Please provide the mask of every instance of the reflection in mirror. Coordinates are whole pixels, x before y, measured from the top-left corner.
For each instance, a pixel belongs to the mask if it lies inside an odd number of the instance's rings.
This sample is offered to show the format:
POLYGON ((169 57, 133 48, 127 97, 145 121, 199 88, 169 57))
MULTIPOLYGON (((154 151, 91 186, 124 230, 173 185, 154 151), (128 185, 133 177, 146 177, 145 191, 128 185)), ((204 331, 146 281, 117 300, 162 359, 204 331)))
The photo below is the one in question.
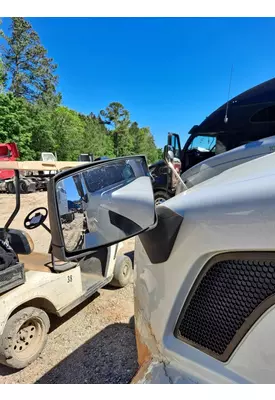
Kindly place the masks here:
POLYGON ((71 253, 77 251, 91 249, 117 242, 138 234, 154 224, 155 218, 154 199, 151 180, 145 158, 141 156, 112 160, 96 165, 91 165, 85 169, 59 180, 56 185, 56 193, 59 213, 66 251, 71 253))
POLYGON ((174 157, 174 154, 172 150, 168 150, 168 159, 169 161, 173 161, 174 157))

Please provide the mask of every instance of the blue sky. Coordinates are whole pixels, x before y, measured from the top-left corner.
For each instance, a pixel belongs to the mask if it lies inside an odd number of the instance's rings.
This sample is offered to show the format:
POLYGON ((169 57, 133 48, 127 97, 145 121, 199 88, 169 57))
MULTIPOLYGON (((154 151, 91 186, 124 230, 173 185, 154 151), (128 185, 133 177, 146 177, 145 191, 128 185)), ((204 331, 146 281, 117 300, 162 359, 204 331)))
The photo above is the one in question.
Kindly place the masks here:
MULTIPOLYGON (((63 104, 84 113, 98 112, 112 101, 120 101, 130 112, 132 121, 137 121, 140 126, 149 126, 155 138, 156 144, 161 147, 165 144, 168 131, 181 133, 183 143, 191 126, 199 123, 208 115, 227 100, 230 71, 233 62, 234 66, 231 97, 263 81, 274 77, 275 67, 275 19, 251 18, 123 18, 29 18, 31 23, 40 36, 42 43, 58 65, 58 73, 60 78, 59 89, 63 94, 63 104)), ((4 19, 3 27, 5 31, 10 20, 4 19)))

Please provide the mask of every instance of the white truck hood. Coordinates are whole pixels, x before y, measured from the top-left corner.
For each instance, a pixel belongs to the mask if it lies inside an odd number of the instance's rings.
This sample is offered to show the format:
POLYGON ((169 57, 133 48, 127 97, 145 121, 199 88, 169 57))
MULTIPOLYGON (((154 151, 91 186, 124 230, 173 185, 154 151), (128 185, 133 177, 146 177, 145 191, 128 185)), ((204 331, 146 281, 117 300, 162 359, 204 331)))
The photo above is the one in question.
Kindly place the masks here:
MULTIPOLYGON (((253 179, 258 179, 261 177, 266 177, 270 175, 275 175, 275 153, 271 153, 262 157, 257 158, 253 160, 231 168, 226 170, 218 175, 199 184, 187 190, 183 195, 187 195, 204 189, 205 188, 218 187, 222 189, 223 186, 253 179)), ((254 190, 257 190, 256 186, 254 190)))
POLYGON ((266 155, 269 154, 275 150, 275 136, 274 136, 252 142, 216 156, 210 158, 194 166, 182 174, 181 177, 186 186, 190 188, 219 174, 228 169, 266 155))

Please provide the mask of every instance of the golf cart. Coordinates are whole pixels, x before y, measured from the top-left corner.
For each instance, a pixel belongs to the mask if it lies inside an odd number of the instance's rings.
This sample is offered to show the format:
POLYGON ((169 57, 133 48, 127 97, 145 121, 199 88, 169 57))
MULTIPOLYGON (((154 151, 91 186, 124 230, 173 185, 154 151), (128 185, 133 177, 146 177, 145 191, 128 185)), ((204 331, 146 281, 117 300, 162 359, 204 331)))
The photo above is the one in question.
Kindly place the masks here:
MULTIPOLYGON (((16 369, 22 369, 34 361, 39 355, 45 346, 50 325, 49 314, 64 315, 92 295, 100 288, 109 284, 116 287, 124 287, 130 282, 132 275, 132 261, 127 255, 120 255, 121 243, 111 244, 107 247, 100 247, 95 251, 90 251, 87 243, 93 240, 94 233, 89 231, 89 225, 86 220, 87 196, 82 198, 73 181, 66 177, 73 166, 74 178, 80 177, 76 169, 82 167, 91 168, 91 164, 76 162, 0 162, 0 169, 9 169, 15 171, 16 206, 12 214, 0 232, 0 299, 1 303, 0 318, 0 362, 16 369), (35 170, 63 171, 53 175, 49 183, 48 198, 48 203, 50 222, 50 229, 46 223, 48 209, 44 207, 37 208, 29 213, 24 220, 25 230, 41 229, 41 227, 47 230, 51 236, 51 241, 48 253, 34 253, 34 245, 28 233, 10 227, 20 209, 20 188, 19 171, 35 170), (64 195, 60 203, 60 187, 65 192, 69 206, 69 211, 74 214, 74 218, 62 218, 64 206, 64 195), (70 207, 75 202, 75 209, 70 207)), ((88 194, 84 175, 82 193, 88 194)))

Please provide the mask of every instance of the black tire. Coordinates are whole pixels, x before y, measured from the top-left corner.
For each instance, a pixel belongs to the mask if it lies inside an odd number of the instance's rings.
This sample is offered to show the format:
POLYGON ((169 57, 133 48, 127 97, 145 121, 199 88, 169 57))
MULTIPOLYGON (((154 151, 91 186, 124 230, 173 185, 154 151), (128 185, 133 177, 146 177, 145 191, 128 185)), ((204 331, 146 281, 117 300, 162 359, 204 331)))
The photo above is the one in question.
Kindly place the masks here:
POLYGON ((33 182, 31 182, 28 186, 28 193, 35 193, 36 191, 36 184, 33 182))
POLYGON ((14 194, 15 194, 15 187, 13 182, 11 181, 6 183, 7 193, 14 194))
POLYGON ((160 204, 161 204, 167 200, 171 199, 170 198, 170 196, 167 192, 163 191, 158 191, 154 193, 155 204, 156 206, 160 204))
POLYGON ((126 286, 130 283, 132 275, 132 261, 128 256, 124 255, 120 256, 118 256, 115 263, 114 274, 113 280, 111 281, 110 285, 115 287, 122 288, 126 286))
POLYGON ((12 315, 8 320, 1 338, 0 349, 0 354, 1 362, 12 368, 19 369, 23 369, 34 361, 40 355, 46 344, 47 336, 50 326, 50 321, 48 315, 43 310, 33 307, 27 307, 12 315))
POLYGON ((20 192, 24 194, 27 194, 28 192, 28 187, 27 183, 23 180, 21 180, 20 183, 20 192))

